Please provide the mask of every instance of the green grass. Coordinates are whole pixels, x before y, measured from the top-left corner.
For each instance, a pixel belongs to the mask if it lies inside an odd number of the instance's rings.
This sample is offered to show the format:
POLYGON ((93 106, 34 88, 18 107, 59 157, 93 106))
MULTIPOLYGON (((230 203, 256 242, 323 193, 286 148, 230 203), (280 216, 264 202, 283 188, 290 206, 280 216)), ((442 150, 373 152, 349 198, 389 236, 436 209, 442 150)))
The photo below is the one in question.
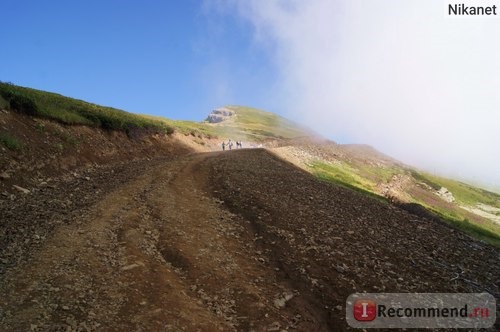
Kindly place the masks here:
POLYGON ((372 182, 358 175, 352 167, 345 163, 337 164, 332 164, 321 162, 315 162, 310 165, 311 171, 316 177, 324 181, 331 182, 356 191, 369 196, 384 203, 389 203, 386 198, 375 193, 374 188, 375 184, 372 182))
POLYGON ((81 140, 77 137, 74 136, 69 133, 57 129, 52 131, 52 134, 60 139, 65 143, 66 143, 71 146, 76 146, 81 143, 81 140))
POLYGON ((149 119, 162 122, 169 126, 173 127, 178 132, 188 135, 199 137, 218 138, 248 141, 261 142, 269 139, 303 137, 309 134, 307 130, 292 122, 275 114, 252 108, 237 106, 227 106, 225 107, 233 111, 237 114, 228 120, 217 124, 213 124, 206 122, 198 122, 178 120, 172 120, 160 117, 152 116, 145 116, 149 119))
POLYGON ((420 182, 424 183, 429 186, 433 189, 435 190, 439 190, 442 186, 426 176, 426 175, 422 173, 412 169, 409 170, 409 171, 412 177, 416 180, 420 182))
POLYGON ((10 109, 22 113, 59 122, 68 125, 81 125, 97 127, 105 129, 125 131, 128 135, 136 130, 145 129, 149 131, 164 132, 171 134, 174 130, 184 134, 199 137, 216 137, 255 141, 262 141, 275 138, 293 138, 307 135, 308 131, 296 124, 275 114, 256 109, 239 106, 230 106, 226 107, 236 111, 235 121, 229 121, 222 124, 211 124, 204 122, 180 121, 151 116, 134 114, 110 107, 106 107, 67 97, 57 94, 0 82, 0 107, 10 109))
POLYGON ((0 132, 0 141, 3 145, 9 149, 14 151, 18 151, 22 150, 22 144, 18 139, 6 132, 0 132))
POLYGON ((290 138, 301 137, 311 135, 308 130, 295 123, 277 115, 272 113, 253 108, 238 106, 226 106, 225 108, 235 111, 235 115, 228 120, 218 124, 207 124, 214 132, 217 136, 226 137, 243 140, 249 140, 259 142, 270 139, 283 138, 290 138))
POLYGON ((313 162, 310 166, 313 174, 321 178, 338 182, 342 183, 351 187, 355 187, 373 193, 375 184, 367 179, 357 174, 356 170, 348 164, 343 162, 338 164, 331 164, 317 161, 319 162, 313 162))
POLYGON ((498 194, 457 181, 432 175, 422 172, 412 171, 411 174, 416 180, 423 182, 431 186, 433 189, 438 190, 442 187, 446 187, 451 192, 458 203, 471 206, 474 206, 478 203, 484 203, 495 207, 500 208, 500 195, 498 194))
POLYGON ((7 109, 11 108, 10 107, 10 103, 4 98, 0 95, 0 110, 7 109))
MULTIPOLYGON (((376 184, 380 182, 388 182, 394 174, 401 174, 405 172, 396 168, 388 168, 368 166, 357 166, 342 162, 335 164, 326 163, 317 161, 310 165, 311 172, 320 179, 338 184, 365 194, 382 201, 387 202, 385 198, 375 193, 376 184)), ((472 236, 500 248, 500 227, 492 222, 485 222, 480 224, 469 221, 460 213, 460 209, 451 210, 443 207, 435 206, 429 206, 417 198, 413 197, 414 202, 421 205, 438 216, 446 222, 472 236)), ((494 205, 492 201, 488 201, 488 199, 493 199, 498 195, 456 181, 434 177, 427 178, 428 174, 420 173, 415 171, 419 180, 428 183, 433 183, 438 189, 442 186, 446 186, 451 190, 455 190, 461 201, 474 202, 488 202, 494 205)))
POLYGON ((500 227, 493 223, 488 223, 480 224, 474 223, 465 218, 455 211, 452 211, 419 203, 420 204, 437 215, 446 222, 470 235, 475 238, 479 239, 490 244, 500 248, 500 227))
POLYGON ((36 122, 34 126, 36 130, 40 133, 46 132, 45 131, 45 125, 43 123, 37 122, 36 122))
POLYGON ((391 181, 394 175, 401 174, 401 169, 397 167, 380 167, 364 165, 352 165, 351 168, 358 170, 360 176, 369 180, 373 183, 387 183, 391 181))
POLYGON ((203 137, 212 138, 218 137, 220 133, 214 128, 205 123, 181 120, 173 120, 161 117, 145 115, 145 117, 152 120, 161 122, 170 127, 175 129, 175 131, 183 134, 188 135, 199 137, 203 137))
POLYGON ((4 101, 8 101, 10 108, 16 111, 39 117, 50 119, 68 125, 81 125, 97 127, 110 130, 116 130, 123 131, 129 134, 133 131, 142 129, 168 133, 169 134, 173 132, 173 128, 168 126, 166 123, 148 118, 140 115, 130 113, 114 108, 101 106, 53 93, 17 86, 7 83, 0 82, 0 95, 4 101))

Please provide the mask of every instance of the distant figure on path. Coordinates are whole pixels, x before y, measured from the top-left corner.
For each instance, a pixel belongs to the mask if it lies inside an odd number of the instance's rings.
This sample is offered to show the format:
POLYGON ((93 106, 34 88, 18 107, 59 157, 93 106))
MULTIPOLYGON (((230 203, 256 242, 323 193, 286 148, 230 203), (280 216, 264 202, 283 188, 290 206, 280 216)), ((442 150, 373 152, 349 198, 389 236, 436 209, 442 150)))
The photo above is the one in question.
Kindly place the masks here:
POLYGON ((229 139, 228 143, 229 149, 230 150, 232 150, 233 142, 229 139))
POLYGON ((225 148, 226 144, 223 140, 222 145, 222 150, 225 151, 225 148))

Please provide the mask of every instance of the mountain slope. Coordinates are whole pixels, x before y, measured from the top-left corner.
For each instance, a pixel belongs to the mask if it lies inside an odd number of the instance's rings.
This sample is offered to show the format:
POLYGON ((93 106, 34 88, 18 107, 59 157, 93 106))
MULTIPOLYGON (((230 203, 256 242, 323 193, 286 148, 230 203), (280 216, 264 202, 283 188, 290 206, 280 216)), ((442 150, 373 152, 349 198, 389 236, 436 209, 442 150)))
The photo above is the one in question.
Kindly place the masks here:
MULTIPOLYGON (((260 110, 239 106, 226 106, 213 112, 229 114, 216 123, 169 120, 165 118, 131 114, 120 110, 101 106, 47 92, 0 83, 0 107, 14 111, 3 116, 5 125, 0 130, 0 141, 6 152, 0 159, 3 177, 15 178, 13 168, 19 168, 11 160, 17 156, 29 161, 20 163, 21 169, 32 171, 51 167, 62 168, 75 167, 82 161, 86 164, 96 160, 111 159, 131 152, 140 159, 140 150, 155 154, 154 150, 163 151, 162 145, 168 145, 167 150, 178 144, 197 151, 208 151, 219 149, 221 143, 229 139, 243 141, 245 146, 264 146, 272 149, 286 159, 322 178, 402 203, 420 204, 473 235, 499 245, 500 223, 500 195, 460 182, 431 175, 406 165, 366 145, 340 145, 317 137, 314 133, 280 116, 260 110), (118 136, 123 133, 119 142, 106 136, 118 136), (16 114, 29 115, 22 118, 16 114), (84 131, 81 126, 91 128, 84 131), (96 130, 97 136, 91 133, 96 130)), ((19 181, 13 179, 6 181, 9 185, 19 181)))
POLYGON ((348 330, 345 320, 345 299, 353 292, 486 292, 499 296, 497 283, 499 250, 471 238, 441 222, 418 217, 396 207, 343 187, 321 181, 263 149, 246 149, 238 151, 193 154, 167 159, 144 160, 110 172, 89 174, 90 181, 64 179, 9 204, 0 200, 0 212, 9 218, 0 227, 11 235, 0 258, 0 288, 4 313, 0 319, 0 330, 39 330, 74 329, 171 331, 188 330, 260 330, 339 331, 348 330))
POLYGON ((106 107, 71 98, 49 92, 18 86, 8 83, 0 82, 0 107, 7 109, 12 109, 20 113, 56 121, 63 124, 70 125, 82 125, 101 128, 111 130, 118 130, 130 133, 135 130, 151 130, 168 133, 172 133, 172 129, 159 121, 153 121, 143 116, 130 113, 110 107, 106 107))
POLYGON ((236 139, 243 139, 249 141, 262 141, 270 139, 291 138, 306 136, 312 136, 312 132, 291 121, 272 113, 252 108, 240 106, 225 106, 224 109, 234 112, 234 115, 217 124, 209 124, 213 127, 223 136, 235 136, 236 139))
POLYGON ((127 113, 36 90, 17 88, 14 94, 0 94, 0 282, 0 330, 236 330, 347 330, 344 305, 347 295, 356 292, 488 292, 498 297, 499 249, 484 241, 498 245, 498 233, 477 210, 465 210, 471 206, 496 216, 498 195, 452 180, 438 178, 402 164, 366 146, 344 146, 315 136, 273 114, 246 108, 232 108, 233 116, 219 123, 176 121, 127 113), (261 146, 265 148, 222 152, 219 144, 230 139, 244 140, 244 147, 261 146), (416 201, 445 216, 452 226, 420 206, 416 201), (75 114, 82 117, 80 123, 68 121, 75 114))

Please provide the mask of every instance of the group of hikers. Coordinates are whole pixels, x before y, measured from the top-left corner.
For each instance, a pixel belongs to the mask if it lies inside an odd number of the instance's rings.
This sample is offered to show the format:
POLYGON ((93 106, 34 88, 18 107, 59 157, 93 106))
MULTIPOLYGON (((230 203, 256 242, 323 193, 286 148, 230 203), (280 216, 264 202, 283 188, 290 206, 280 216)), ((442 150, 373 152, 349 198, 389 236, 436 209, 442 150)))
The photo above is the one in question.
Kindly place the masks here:
MULTIPOLYGON (((233 143, 230 138, 228 141, 228 142, 223 141, 222 144, 222 149, 223 151, 226 150, 226 146, 229 150, 232 150, 233 146, 233 143)), ((237 150, 242 148, 242 142, 240 141, 235 141, 237 150)))

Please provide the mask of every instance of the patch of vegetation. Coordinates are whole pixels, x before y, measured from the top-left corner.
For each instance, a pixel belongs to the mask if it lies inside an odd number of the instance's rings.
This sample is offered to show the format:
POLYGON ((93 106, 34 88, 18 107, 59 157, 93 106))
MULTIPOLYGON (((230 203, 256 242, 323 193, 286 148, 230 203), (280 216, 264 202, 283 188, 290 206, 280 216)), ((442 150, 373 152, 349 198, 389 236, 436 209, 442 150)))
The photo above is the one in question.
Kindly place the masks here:
POLYGON ((364 165, 355 167, 351 167, 359 170, 359 175, 363 177, 368 179, 374 183, 386 183, 390 182, 394 175, 401 174, 402 172, 400 168, 392 167, 380 167, 364 165))
POLYGON ((0 95, 0 110, 7 109, 11 108, 10 107, 10 103, 4 98, 0 95))
POLYGON ((63 152, 64 150, 64 145, 62 143, 59 143, 55 144, 55 148, 60 152, 63 152))
POLYGON ((480 223, 472 222, 465 217, 457 210, 452 210, 437 206, 431 206, 415 199, 415 202, 437 216, 441 219, 454 227, 459 229, 473 237, 498 247, 500 247, 500 226, 492 222, 484 221, 486 222, 480 223))
POLYGON ((374 190, 375 184, 371 182, 365 178, 358 175, 356 171, 346 163, 332 164, 321 162, 313 162, 310 167, 311 167, 313 174, 321 178, 343 184, 347 186, 352 187, 358 188, 373 194, 374 190))
POLYGON ((440 210, 430 207, 426 207, 438 215, 445 221, 475 238, 485 241, 485 242, 500 248, 500 230, 497 225, 491 224, 479 224, 472 222, 465 218, 463 218, 452 212, 440 209, 440 210))
POLYGON ((37 132, 41 133, 45 132, 45 125, 43 123, 37 122, 36 122, 34 126, 37 132))
POLYGON ((53 132, 53 134, 58 137, 64 142, 69 144, 73 146, 80 144, 80 139, 64 131, 55 129, 53 132))
POLYGON ((155 116, 145 115, 144 117, 152 120, 161 122, 173 129, 177 132, 187 135, 195 136, 197 137, 216 138, 219 136, 216 129, 212 127, 205 123, 181 120, 173 120, 161 117, 155 116))
POLYGON ((9 99, 10 108, 20 113, 29 115, 34 116, 39 114, 38 106, 33 99, 25 95, 15 92, 11 92, 4 96, 9 99))
POLYGON ((444 178, 412 170, 411 173, 414 178, 431 186, 433 189, 438 190, 442 187, 446 187, 451 192, 458 203, 471 206, 475 206, 478 202, 500 208, 500 195, 496 193, 472 186, 462 182, 444 178))
POLYGON ((325 181, 334 183, 369 196, 382 202, 386 203, 390 202, 386 198, 375 193, 374 188, 375 184, 357 174, 352 167, 345 163, 342 163, 337 165, 321 162, 313 162, 310 166, 313 174, 318 178, 325 181))
POLYGON ((433 181, 423 174, 413 169, 409 169, 409 171, 413 178, 418 181, 426 184, 435 190, 439 190, 442 186, 439 184, 433 181))
POLYGON ((5 100, 9 102, 10 109, 26 114, 45 118, 69 125, 81 125, 98 127, 109 130, 116 130, 123 131, 127 133, 136 130, 144 129, 149 131, 164 132, 168 134, 173 133, 173 128, 169 126, 164 122, 151 119, 140 115, 129 113, 114 108, 101 106, 75 99, 62 96, 58 94, 12 85, 14 84, 0 82, 0 96, 5 100))
POLYGON ((23 147, 21 143, 18 139, 6 132, 0 132, 0 141, 3 145, 9 149, 14 151, 18 151, 22 150, 22 146, 23 147))
MULTIPOLYGON (((370 196, 379 200, 387 202, 385 198, 376 194, 375 191, 376 183, 383 181, 387 182, 393 175, 398 173, 396 169, 388 169, 369 167, 369 166, 358 168, 346 163, 332 164, 321 162, 315 162, 310 165, 312 173, 322 180, 332 182, 357 191, 370 196)), ((418 204, 451 225, 476 238, 484 241, 495 246, 500 247, 500 227, 493 223, 484 222, 480 224, 472 222, 467 219, 458 210, 451 210, 443 207, 433 206, 429 206, 418 199, 414 198, 416 204, 418 204)), ((468 185, 451 180, 444 179, 444 184, 438 183, 442 179, 432 177, 426 178, 427 175, 416 172, 420 182, 431 183, 439 189, 443 186, 446 186, 457 192, 457 200, 459 196, 463 200, 479 200, 476 202, 485 202, 488 198, 493 199, 497 194, 488 192, 484 193, 482 189, 474 188, 468 185)))

